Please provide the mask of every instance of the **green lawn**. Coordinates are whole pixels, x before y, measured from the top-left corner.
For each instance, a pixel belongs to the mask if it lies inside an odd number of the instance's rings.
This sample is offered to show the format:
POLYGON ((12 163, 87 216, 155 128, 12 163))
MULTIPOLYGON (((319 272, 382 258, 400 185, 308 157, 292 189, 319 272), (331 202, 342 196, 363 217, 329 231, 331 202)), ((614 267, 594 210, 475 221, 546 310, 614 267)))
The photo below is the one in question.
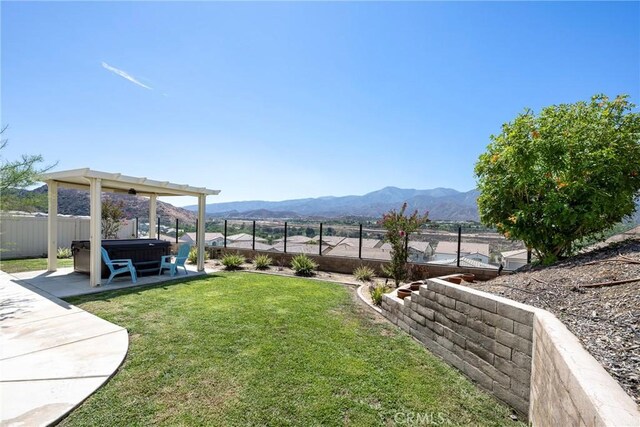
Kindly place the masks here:
MULTIPOLYGON (((0 260, 0 270, 1 270, 7 273, 12 273, 30 271, 47 270, 47 258, 32 258, 30 259, 0 260)), ((65 267, 73 267, 73 259, 69 258, 70 259, 58 259, 58 267, 62 268, 65 267)))
POLYGON ((145 288, 123 290, 68 299, 71 303, 128 329, 130 336, 129 354, 119 372, 101 389, 63 421, 62 425, 213 425, 217 426, 272 425, 312 426, 353 425, 409 425, 405 421, 410 416, 439 421, 446 419, 453 425, 515 425, 509 418, 510 410, 479 390, 460 374, 429 353, 405 333, 377 317, 354 298, 354 291, 341 285, 302 279, 243 273, 221 273, 214 276, 145 288))

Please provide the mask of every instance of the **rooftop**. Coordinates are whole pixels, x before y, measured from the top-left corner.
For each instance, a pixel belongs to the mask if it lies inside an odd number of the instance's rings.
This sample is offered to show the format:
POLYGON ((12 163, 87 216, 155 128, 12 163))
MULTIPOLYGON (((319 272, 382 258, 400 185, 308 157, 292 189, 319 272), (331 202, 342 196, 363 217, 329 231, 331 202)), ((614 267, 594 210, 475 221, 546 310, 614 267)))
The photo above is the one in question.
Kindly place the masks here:
MULTIPOLYGON (((461 242, 460 249, 461 253, 470 253, 468 254, 476 253, 484 255, 488 257, 489 255, 489 244, 483 243, 479 243, 461 242)), ((435 253, 446 254, 456 254, 458 250, 458 246, 457 242, 445 241, 440 241, 435 249, 435 253)))

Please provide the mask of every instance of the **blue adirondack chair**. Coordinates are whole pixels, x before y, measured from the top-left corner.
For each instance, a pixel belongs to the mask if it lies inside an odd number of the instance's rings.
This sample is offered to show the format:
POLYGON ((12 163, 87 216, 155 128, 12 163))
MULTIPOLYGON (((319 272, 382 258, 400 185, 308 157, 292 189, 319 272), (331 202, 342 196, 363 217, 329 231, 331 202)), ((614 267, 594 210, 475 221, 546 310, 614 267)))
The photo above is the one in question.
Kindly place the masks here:
POLYGON ((131 273, 132 282, 135 283, 137 282, 137 275, 131 259, 117 259, 111 260, 108 253, 104 247, 101 247, 102 257, 105 264, 109 269, 111 274, 107 282, 107 286, 116 275, 127 273, 131 273))
POLYGON ((175 257, 171 255, 162 256, 160 270, 159 275, 162 275, 164 269, 168 269, 172 277, 176 275, 178 267, 182 267, 185 273, 188 274, 185 264, 189 254, 190 250, 190 244, 184 244, 179 247, 178 252, 175 257))

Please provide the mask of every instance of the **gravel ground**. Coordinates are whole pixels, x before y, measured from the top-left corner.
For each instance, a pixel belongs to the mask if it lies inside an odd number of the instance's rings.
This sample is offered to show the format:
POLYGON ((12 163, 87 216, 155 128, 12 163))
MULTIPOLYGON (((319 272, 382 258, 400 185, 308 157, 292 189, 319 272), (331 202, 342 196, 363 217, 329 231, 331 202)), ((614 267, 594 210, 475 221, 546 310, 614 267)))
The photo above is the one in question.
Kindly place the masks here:
POLYGON ((548 267, 536 267, 510 275, 502 276, 490 281, 471 285, 476 288, 544 309, 553 313, 576 335, 583 345, 619 383, 626 392, 640 405, 640 238, 635 238, 579 255, 548 267), (639 279, 629 283, 595 287, 582 287, 586 285, 629 279, 639 279))

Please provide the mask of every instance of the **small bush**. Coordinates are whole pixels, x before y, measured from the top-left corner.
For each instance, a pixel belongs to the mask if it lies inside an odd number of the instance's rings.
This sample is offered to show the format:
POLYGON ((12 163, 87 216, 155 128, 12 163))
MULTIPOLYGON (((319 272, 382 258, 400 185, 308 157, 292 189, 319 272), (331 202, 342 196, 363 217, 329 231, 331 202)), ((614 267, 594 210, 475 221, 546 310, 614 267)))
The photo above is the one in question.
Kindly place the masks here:
POLYGON ((299 254, 294 257, 291 262, 291 267, 295 272, 296 275, 303 276, 311 276, 314 274, 314 270, 319 266, 311 259, 307 255, 303 254, 299 254))
POLYGON ((57 258, 60 259, 71 258, 72 256, 72 250, 69 248, 65 247, 61 247, 57 249, 57 258))
POLYGON ((259 254, 253 260, 257 269, 260 270, 264 270, 268 269, 272 265, 273 261, 271 257, 265 254, 259 254))
POLYGON ((227 253, 223 255, 221 261, 222 265, 224 265, 226 270, 236 270, 240 269, 242 265, 245 261, 245 258, 239 254, 227 253))
POLYGON ((367 266, 359 266, 354 270, 353 274, 357 281, 371 281, 375 274, 374 270, 371 268, 367 266))
MULTIPOLYGON (((197 258, 198 254, 197 247, 192 247, 190 250, 188 257, 188 263, 193 264, 197 264, 197 258)), ((209 254, 208 251, 205 250, 204 255, 204 259, 206 262, 209 258, 209 254)))
POLYGON ((384 284, 380 284, 376 285, 373 285, 369 287, 369 289, 373 304, 377 306, 381 306, 382 300, 383 295, 389 291, 389 288, 384 284))
POLYGON ((417 264, 411 264, 408 269, 408 279, 412 281, 421 280, 428 278, 429 276, 428 268, 426 266, 417 264))

